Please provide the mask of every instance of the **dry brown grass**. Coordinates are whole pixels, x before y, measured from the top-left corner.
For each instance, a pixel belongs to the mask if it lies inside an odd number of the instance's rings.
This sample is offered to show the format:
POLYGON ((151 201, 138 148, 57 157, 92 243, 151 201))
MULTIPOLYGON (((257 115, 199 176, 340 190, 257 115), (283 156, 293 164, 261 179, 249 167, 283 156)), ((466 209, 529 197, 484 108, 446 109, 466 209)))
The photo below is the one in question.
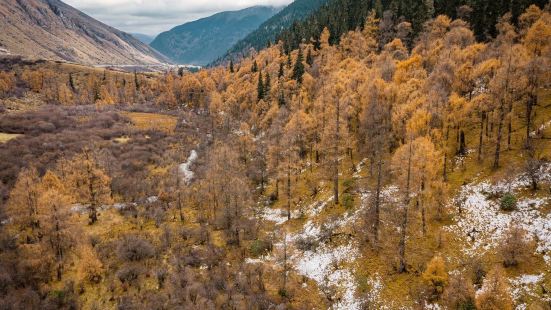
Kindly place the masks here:
POLYGON ((151 113, 127 112, 123 114, 130 118, 134 125, 136 127, 143 130, 156 130, 163 131, 168 133, 172 133, 176 127, 177 119, 176 117, 170 115, 151 113))
POLYGON ((0 144, 5 143, 20 136, 22 135, 20 134, 14 134, 4 133, 0 133, 0 144))

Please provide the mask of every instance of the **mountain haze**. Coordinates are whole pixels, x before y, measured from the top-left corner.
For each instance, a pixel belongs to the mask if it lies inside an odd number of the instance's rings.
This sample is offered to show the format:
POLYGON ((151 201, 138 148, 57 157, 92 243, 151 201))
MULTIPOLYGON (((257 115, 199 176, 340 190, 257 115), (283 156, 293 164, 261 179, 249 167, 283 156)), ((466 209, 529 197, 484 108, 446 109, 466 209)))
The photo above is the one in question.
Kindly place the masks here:
POLYGON ((131 33, 131 35, 142 42, 146 44, 150 44, 155 38, 155 36, 147 35, 148 34, 136 33, 131 33))
POLYGON ((151 46, 169 57, 178 63, 187 64, 205 65, 221 56, 236 42, 255 29, 266 20, 278 12, 280 8, 264 6, 255 6, 244 10, 218 13, 212 16, 178 26, 166 32, 160 34, 151 44, 151 46))
POLYGON ((106 25, 94 19, 74 8, 58 0, 28 0, 24 1, 10 0, 3 0, 0 8, 0 46, 11 53, 33 58, 70 61, 89 65, 106 64, 112 65, 157 64, 168 61, 165 57, 129 34, 106 25))

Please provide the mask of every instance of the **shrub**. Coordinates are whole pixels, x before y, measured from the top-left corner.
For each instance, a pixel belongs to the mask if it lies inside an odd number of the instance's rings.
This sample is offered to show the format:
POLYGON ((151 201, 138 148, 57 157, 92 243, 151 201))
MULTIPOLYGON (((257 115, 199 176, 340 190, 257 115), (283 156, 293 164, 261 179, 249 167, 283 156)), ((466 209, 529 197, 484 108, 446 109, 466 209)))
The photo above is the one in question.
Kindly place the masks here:
POLYGON ((250 248, 250 252, 253 257, 258 257, 263 255, 271 251, 273 247, 272 243, 268 241, 262 240, 255 240, 251 243, 250 248))
POLYGON ((92 248, 88 246, 82 246, 80 249, 80 256, 78 268, 78 272, 80 276, 81 280, 88 282, 97 284, 101 281, 103 272, 103 266, 101 262, 92 248))
POLYGON ((352 179, 347 179, 343 181, 343 188, 345 193, 348 193, 354 188, 355 184, 355 180, 351 178, 352 179))
POLYGON ((319 241, 315 238, 311 236, 309 236, 302 238, 298 238, 295 242, 296 248, 304 252, 305 251, 315 251, 319 244, 319 241))
POLYGON ((460 275, 451 278, 449 282, 449 286, 445 289, 444 300, 445 304, 447 305, 449 309, 466 310, 476 310, 475 299, 475 292, 471 281, 460 275))
POLYGON ((448 275, 445 269, 445 264, 443 259, 438 256, 434 256, 428 264, 426 269, 422 276, 423 280, 431 287, 433 291, 433 295, 436 297, 440 296, 443 292, 445 287, 448 283, 448 275))
POLYGON ((343 202, 343 206, 348 209, 349 209, 353 208, 354 204, 354 198, 351 194, 345 193, 343 196, 342 200, 343 202))
POLYGON ((482 263, 479 259, 475 259, 472 264, 473 283, 479 287, 481 287, 483 283, 483 281, 487 273, 482 263))
POLYGON ((530 242, 526 238, 527 234, 525 230, 519 227, 513 226, 506 232, 501 242, 499 250, 501 257, 503 260, 503 265, 506 267, 511 267, 516 266, 520 263, 526 259, 531 250, 530 242))
POLYGON ((289 294, 287 290, 283 288, 280 288, 278 291, 279 296, 283 297, 284 298, 290 297, 289 296, 289 294))
POLYGON ((476 302, 477 309, 482 310, 491 310, 496 309, 505 310, 509 310, 513 309, 513 302, 509 293, 508 280, 504 277, 502 269, 497 267, 489 273, 484 282, 481 293, 477 295, 476 302))
POLYGON ((500 204, 501 210, 506 211, 511 211, 515 210, 517 205, 517 201, 516 197, 512 194, 510 193, 506 193, 501 199, 500 204))
POLYGON ((119 242, 118 249, 118 254, 119 258, 124 260, 131 261, 139 261, 144 259, 151 258, 154 254, 154 249, 150 242, 137 236, 131 235, 125 237, 119 242))
POLYGON ((138 266, 134 265, 124 265, 117 271, 116 275, 119 280, 123 283, 127 283, 131 285, 137 280, 142 273, 142 269, 138 266))

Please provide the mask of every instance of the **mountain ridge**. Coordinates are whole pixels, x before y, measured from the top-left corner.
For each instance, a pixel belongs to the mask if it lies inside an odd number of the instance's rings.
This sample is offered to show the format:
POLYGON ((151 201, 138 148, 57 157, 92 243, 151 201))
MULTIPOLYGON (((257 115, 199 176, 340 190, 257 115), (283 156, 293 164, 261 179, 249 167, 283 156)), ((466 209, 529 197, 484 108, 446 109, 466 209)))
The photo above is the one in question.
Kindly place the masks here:
POLYGON ((230 58, 235 58, 239 55, 247 55, 249 49, 252 48, 259 50, 265 47, 268 43, 276 40, 278 34, 285 29, 289 27, 295 22, 303 19, 313 13, 323 5, 329 1, 327 0, 296 0, 266 21, 255 30, 232 46, 226 53, 223 58, 217 60, 214 64, 218 64, 230 58))
POLYGON ((242 10, 221 12, 208 17, 203 18, 174 27, 168 31, 162 33, 157 36, 150 45, 154 48, 166 55, 176 62, 186 64, 206 65, 215 59, 223 55, 224 52, 236 42, 247 34, 255 29, 264 21, 278 12, 282 7, 264 6, 254 6, 242 10))
POLYGON ((105 64, 109 65, 158 64, 170 61, 166 57, 140 41, 131 35, 100 22, 82 12, 59 0, 31 0, 27 1, 11 0, 4 0, 4 5, 0 6, 0 26, 3 30, 0 34, 0 45, 14 54, 21 55, 26 57, 74 62, 90 65, 105 64))

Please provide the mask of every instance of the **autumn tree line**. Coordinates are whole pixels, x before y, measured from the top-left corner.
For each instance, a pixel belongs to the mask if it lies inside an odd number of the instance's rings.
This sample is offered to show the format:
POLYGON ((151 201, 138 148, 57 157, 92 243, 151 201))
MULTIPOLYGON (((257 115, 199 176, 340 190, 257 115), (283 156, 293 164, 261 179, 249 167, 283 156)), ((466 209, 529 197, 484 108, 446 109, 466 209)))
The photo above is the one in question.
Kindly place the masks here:
MULTIPOLYGON (((255 213, 262 199, 283 205, 290 220, 301 198, 296 184, 306 184, 309 196, 316 197, 324 187, 332 192, 332 206, 354 207, 346 176, 355 173, 362 162, 368 171, 364 181, 356 185, 370 192, 369 209, 362 215, 361 244, 379 255, 394 253, 387 262, 397 275, 421 273, 431 301, 443 299, 455 309, 511 309, 512 303, 502 269, 488 271, 474 268, 484 292, 476 297, 467 276, 447 277, 443 259, 433 253, 422 271, 415 265, 413 249, 420 251, 411 239, 426 240, 440 235, 438 229, 449 216, 448 201, 452 194, 450 175, 457 168, 456 159, 474 152, 480 167, 496 170, 503 166, 509 149, 522 153, 527 171, 532 171, 534 191, 538 188, 537 172, 543 161, 538 150, 544 142, 533 120, 542 105, 539 92, 550 85, 551 17, 549 10, 531 6, 514 21, 512 14, 503 14, 496 26, 496 38, 483 42, 478 41, 469 21, 441 15, 424 23, 417 36, 409 21, 379 18, 375 11, 368 12, 361 28, 341 34, 339 44, 333 44, 331 31, 326 27, 316 40, 302 40, 293 51, 281 42, 238 62, 189 74, 169 72, 153 80, 136 73, 119 76, 107 71, 91 76, 62 75, 33 70, 0 73, 0 89, 6 97, 18 86, 43 95, 47 102, 84 104, 107 105, 145 101, 160 108, 182 109, 198 117, 195 121, 185 116, 178 122, 204 134, 197 145, 202 155, 194 180, 184 180, 180 166, 187 156, 181 141, 146 132, 133 139, 144 142, 131 154, 147 158, 137 164, 129 157, 108 156, 103 161, 96 148, 84 148, 70 156, 58 156, 42 171, 28 167, 20 172, 6 202, 7 223, 2 225, 2 273, 0 293, 8 301, 2 306, 19 304, 19 309, 73 307, 101 288, 109 300, 97 300, 96 308, 110 303, 124 309, 146 303, 150 309, 177 308, 263 308, 286 303, 310 309, 315 301, 292 299, 300 287, 300 280, 276 269, 243 263, 244 258, 272 251, 273 233, 264 231, 255 213), (165 140, 163 152, 148 149, 146 141, 165 140), (393 184, 395 201, 390 209, 383 193, 393 184), (143 170, 141 174, 120 174, 116 172, 128 166, 143 170), (150 186, 132 187, 155 174, 150 186)), ((524 231, 511 230, 499 254, 505 268, 523 264, 524 231)))
MULTIPOLYGON (((391 242, 397 254, 396 272, 407 273, 414 269, 408 260, 410 235, 417 231, 423 236, 430 235, 430 223, 440 223, 447 218, 447 203, 450 196, 449 174, 456 168, 456 159, 474 152, 481 166, 496 171, 502 167, 506 151, 517 150, 524 157, 523 169, 535 178, 533 190, 537 190, 537 172, 543 161, 540 148, 545 143, 537 129, 541 124, 534 123, 537 107, 541 107, 540 90, 549 87, 550 43, 551 30, 549 10, 532 6, 514 18, 509 12, 498 19, 495 38, 484 42, 479 41, 467 19, 452 19, 443 15, 427 21, 413 41, 414 28, 408 21, 378 19, 372 11, 360 29, 342 34, 337 45, 331 45, 331 32, 326 27, 316 41, 302 41, 297 49, 289 52, 284 42, 266 49, 238 63, 231 62, 227 68, 218 67, 184 79, 197 80, 201 86, 200 93, 208 93, 206 101, 196 96, 190 105, 213 117, 213 126, 232 132, 237 136, 239 157, 245 165, 256 167, 250 177, 274 201, 283 200, 289 219, 297 200, 295 186, 299 175, 310 180, 312 196, 320 191, 320 180, 332 188, 334 205, 344 204, 342 171, 354 171, 361 159, 367 158, 369 179, 365 186, 373 193, 373 202, 365 220, 368 243, 375 248, 387 246, 391 242), (381 221, 382 190, 388 183, 398 186, 399 201, 394 211, 400 227, 396 242, 381 233, 385 230, 381 221), (303 174, 316 166, 315 174, 303 174), (390 38, 388 32, 381 29, 392 29, 390 38)), ((508 263, 513 243, 518 248, 525 248, 519 233, 513 229, 504 242, 503 262, 505 266, 518 265, 518 258, 512 265, 508 263)), ((491 277, 503 306, 509 308, 512 302, 506 292, 502 271, 491 271, 491 277)), ((496 302, 490 294, 479 298, 479 304, 496 302)), ((474 305, 474 297, 466 292, 474 305)), ((444 294, 441 286, 437 296, 444 294)), ((452 282, 458 285, 462 282, 456 279, 452 282)))
POLYGON ((95 104, 99 106, 119 104, 138 104, 148 102, 159 96, 159 85, 157 81, 147 74, 137 72, 125 73, 108 69, 95 69, 40 61, 30 62, 15 57, 11 59, 5 59, 6 68, 0 68, 0 98, 15 97, 24 97, 26 92, 37 94, 44 103, 69 106, 74 105, 86 105, 95 104))

